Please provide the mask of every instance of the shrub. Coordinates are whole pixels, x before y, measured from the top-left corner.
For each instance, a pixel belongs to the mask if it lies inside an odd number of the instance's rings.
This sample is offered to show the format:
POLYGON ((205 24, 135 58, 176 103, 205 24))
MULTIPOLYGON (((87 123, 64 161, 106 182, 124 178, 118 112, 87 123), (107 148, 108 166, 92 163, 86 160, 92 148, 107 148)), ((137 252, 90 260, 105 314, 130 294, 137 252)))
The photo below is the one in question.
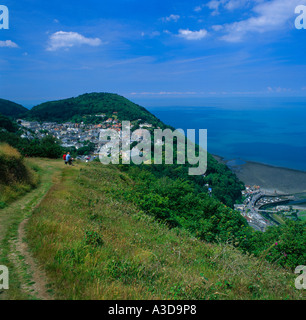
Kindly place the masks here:
POLYGON ((22 155, 18 151, 7 144, 0 144, 0 164, 1 162, 0 171, 0 208, 5 207, 6 203, 16 198, 20 195, 28 191, 32 188, 36 186, 37 182, 37 176, 35 172, 29 167, 25 163, 22 155))

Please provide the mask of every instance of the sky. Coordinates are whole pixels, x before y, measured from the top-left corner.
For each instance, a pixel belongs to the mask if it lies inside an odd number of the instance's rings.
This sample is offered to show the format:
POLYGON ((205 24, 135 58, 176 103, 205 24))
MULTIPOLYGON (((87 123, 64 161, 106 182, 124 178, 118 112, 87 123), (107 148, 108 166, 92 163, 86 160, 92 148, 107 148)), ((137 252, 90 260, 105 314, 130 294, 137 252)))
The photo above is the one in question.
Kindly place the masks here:
POLYGON ((0 97, 20 103, 27 107, 46 101, 72 97, 88 92, 108 92, 117 93, 145 106, 157 104, 171 105, 176 101, 190 101, 207 97, 243 97, 250 96, 261 97, 306 96, 306 29, 296 29, 295 20, 300 15, 294 12, 297 5, 306 5, 306 0, 212 0, 208 1, 194 0, 185 1, 177 0, 111 0, 89 0, 85 1, 71 0, 52 1, 22 0, 16 1, 2 0, 0 4, 9 8, 9 29, 0 29, 0 97))

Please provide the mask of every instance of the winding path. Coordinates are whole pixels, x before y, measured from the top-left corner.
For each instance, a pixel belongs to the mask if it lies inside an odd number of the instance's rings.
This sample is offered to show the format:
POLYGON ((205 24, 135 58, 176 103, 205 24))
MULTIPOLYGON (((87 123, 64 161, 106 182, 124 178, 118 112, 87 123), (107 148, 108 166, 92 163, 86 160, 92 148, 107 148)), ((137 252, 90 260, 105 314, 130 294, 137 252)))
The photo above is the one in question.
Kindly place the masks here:
POLYGON ((10 286, 9 290, 0 291, 0 300, 21 299, 30 299, 51 300, 52 298, 46 287, 48 280, 43 270, 39 267, 29 251, 28 246, 25 240, 26 234, 26 224, 33 211, 40 203, 56 181, 61 178, 61 173, 64 167, 62 163, 56 160, 31 159, 30 161, 39 166, 40 170, 40 182, 38 187, 0 211, 0 264, 6 263, 9 269, 10 279, 10 286))

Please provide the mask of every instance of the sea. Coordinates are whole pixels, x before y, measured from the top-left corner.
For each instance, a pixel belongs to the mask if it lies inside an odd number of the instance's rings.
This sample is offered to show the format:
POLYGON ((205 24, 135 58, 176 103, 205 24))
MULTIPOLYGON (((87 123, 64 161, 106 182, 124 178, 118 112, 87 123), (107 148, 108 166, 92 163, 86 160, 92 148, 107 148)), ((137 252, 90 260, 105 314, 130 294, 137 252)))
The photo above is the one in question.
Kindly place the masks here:
POLYGON ((165 123, 174 127, 182 129, 186 132, 187 129, 208 129, 208 152, 222 157, 226 160, 239 162, 248 161, 253 161, 265 164, 293 169, 302 171, 306 171, 306 97, 241 97, 237 98, 228 97, 226 98, 209 98, 192 100, 184 99, 176 101, 171 105, 168 100, 164 106, 162 103, 156 104, 143 103, 147 109, 165 123))

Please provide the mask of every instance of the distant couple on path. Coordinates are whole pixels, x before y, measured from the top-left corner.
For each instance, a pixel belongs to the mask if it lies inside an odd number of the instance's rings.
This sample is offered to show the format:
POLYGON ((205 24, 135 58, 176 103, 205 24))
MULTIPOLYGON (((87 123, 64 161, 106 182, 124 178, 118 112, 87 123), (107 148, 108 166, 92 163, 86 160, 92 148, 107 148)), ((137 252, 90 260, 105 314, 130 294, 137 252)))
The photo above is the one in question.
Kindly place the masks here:
POLYGON ((68 154, 64 153, 63 158, 64 161, 67 166, 67 162, 69 165, 73 165, 72 162, 73 158, 71 157, 70 152, 68 152, 66 153, 68 154))

